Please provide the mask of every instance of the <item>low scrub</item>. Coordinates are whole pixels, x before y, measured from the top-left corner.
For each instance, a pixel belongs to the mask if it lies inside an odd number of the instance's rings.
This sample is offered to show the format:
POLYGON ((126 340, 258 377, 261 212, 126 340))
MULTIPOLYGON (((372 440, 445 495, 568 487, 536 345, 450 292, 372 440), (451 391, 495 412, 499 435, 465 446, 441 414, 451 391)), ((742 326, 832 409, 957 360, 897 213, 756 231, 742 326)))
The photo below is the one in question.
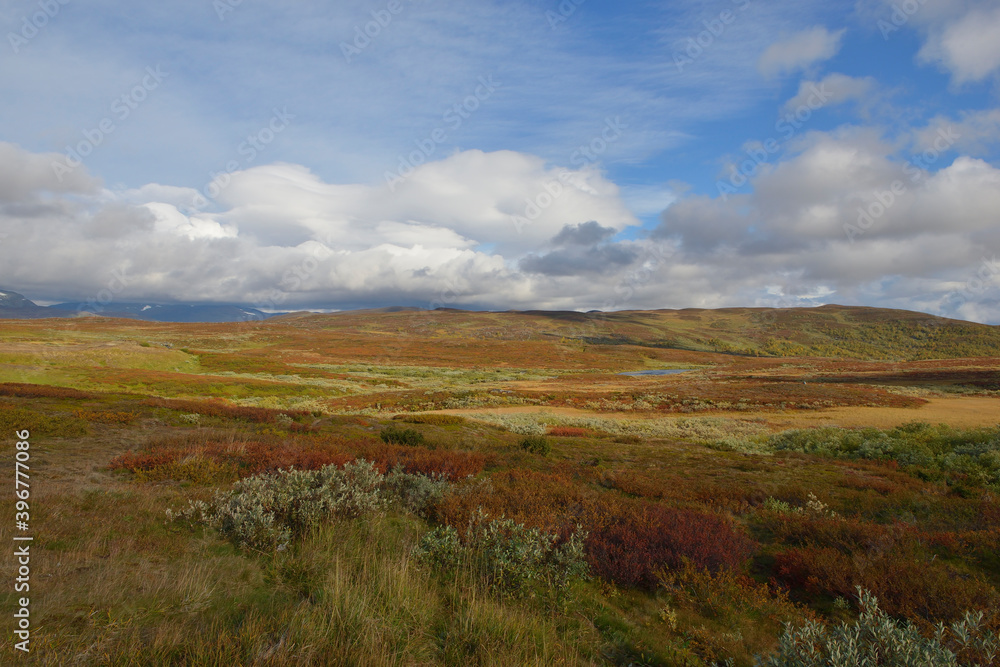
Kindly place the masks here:
POLYGON ((16 430, 27 430, 33 434, 54 437, 79 437, 89 434, 89 429, 87 423, 75 417, 63 416, 50 412, 43 412, 0 403, 0 432, 12 433, 16 430))
POLYGON ((93 393, 65 387, 7 382, 9 383, 0 383, 0 396, 22 397, 29 398, 64 398, 81 399, 94 398, 99 395, 93 393))
POLYGON ((593 527, 587 542, 587 557, 594 573, 621 586, 654 589, 660 581, 659 572, 664 568, 681 568, 688 562, 700 569, 716 572, 741 566, 752 555, 754 543, 728 521, 718 516, 692 510, 671 508, 655 504, 637 504, 630 507, 612 508, 603 515, 600 525, 593 527))
POLYGON ((448 525, 431 530, 422 540, 417 551, 418 556, 438 570, 452 570, 462 566, 469 567, 491 591, 502 595, 523 596, 531 592, 537 583, 556 593, 563 593, 571 580, 587 576, 588 569, 583 546, 587 535, 578 529, 563 537, 534 528, 529 528, 510 519, 491 519, 480 512, 469 524, 463 533, 448 525))
POLYGON ((472 418, 521 435, 543 435, 555 429, 583 429, 584 433, 601 434, 622 437, 687 439, 700 442, 712 442, 726 438, 748 438, 763 434, 767 431, 763 423, 753 420, 716 417, 700 417, 657 419, 631 419, 588 417, 576 417, 548 414, 513 414, 475 413, 472 418))
POLYGON ((422 512, 429 502, 443 494, 442 479, 422 479, 398 471, 385 476, 370 461, 358 460, 340 467, 329 465, 317 470, 282 470, 275 474, 259 475, 241 480, 230 490, 216 493, 211 501, 189 501, 188 507, 176 512, 167 510, 170 519, 199 523, 216 528, 222 535, 242 548, 263 553, 285 550, 296 540, 318 527, 322 523, 335 517, 356 517, 379 512, 395 499, 416 512, 422 512))
POLYGON ((767 443, 772 451, 790 451, 848 459, 864 459, 890 461, 919 473, 923 471, 937 472, 940 477, 1000 488, 1000 427, 961 430, 944 425, 933 426, 925 423, 913 423, 886 430, 873 428, 845 429, 835 427, 791 430, 772 436, 767 443))
POLYGON ((542 456, 547 456, 551 451, 551 445, 546 437, 539 435, 529 435, 521 439, 520 444, 521 449, 531 453, 538 454, 542 456))
POLYGON ((751 655, 770 649, 786 623, 818 618, 807 608, 791 602, 785 594, 734 570, 722 570, 716 573, 694 567, 688 561, 682 568, 665 570, 660 574, 661 586, 657 598, 664 602, 659 611, 659 617, 671 630, 684 636, 690 648, 710 664, 726 664, 726 659, 751 655))
POLYGON ((850 597, 857 587, 862 587, 876 595, 888 613, 895 617, 906 617, 927 626, 941 621, 950 622, 959 619, 966 609, 992 608, 1000 602, 995 591, 984 577, 959 570, 948 564, 928 557, 915 550, 902 547, 881 551, 877 549, 846 554, 836 548, 808 546, 790 549, 775 556, 774 570, 777 580, 786 585, 797 596, 807 599, 850 597))
MULTIPOLYGON (((193 413, 202 415, 260 423, 276 424, 281 422, 278 416, 283 415, 287 418, 303 418, 311 415, 310 411, 300 410, 283 410, 254 407, 230 405, 219 400, 201 401, 155 398, 142 401, 142 405, 152 407, 165 408, 186 413, 193 413)), ((287 426, 303 428, 301 424, 291 423, 287 426)))
POLYGON ((570 477, 556 473, 546 473, 522 469, 514 469, 496 473, 487 478, 456 487, 456 492, 448 495, 435 507, 435 517, 442 523, 456 527, 465 527, 481 510, 490 516, 504 516, 529 526, 546 530, 557 530, 568 524, 582 521, 581 508, 589 503, 589 494, 570 477))
POLYGON ((215 479, 245 477, 285 469, 316 470, 328 465, 342 465, 359 458, 372 462, 383 473, 396 469, 408 473, 442 477, 448 480, 455 480, 478 474, 489 460, 487 456, 471 452, 431 450, 421 447, 391 445, 370 440, 335 437, 294 439, 263 436, 200 439, 196 433, 152 443, 140 450, 127 452, 112 459, 109 468, 130 471, 145 479, 186 479, 201 482, 204 476, 197 468, 196 461, 209 462, 230 472, 214 475, 215 479))
POLYGON ((359 455, 374 462, 382 469, 398 468, 407 473, 430 475, 438 475, 450 481, 454 481, 479 474, 491 458, 480 453, 458 451, 434 450, 416 446, 404 446, 384 444, 377 444, 358 448, 359 455))
POLYGON ((1000 636, 983 629, 983 612, 967 612, 949 627, 939 625, 932 636, 925 636, 912 624, 898 622, 880 608, 876 596, 860 588, 858 594, 861 613, 857 622, 830 628, 814 620, 807 620, 799 629, 788 624, 775 654, 757 660, 758 667, 825 667, 829 665, 883 665, 887 667, 910 667, 916 665, 933 665, 937 667, 954 667, 993 664, 1000 651, 1000 636))
POLYGON ((414 429, 401 429, 394 425, 390 426, 382 430, 379 435, 382 441, 389 444, 394 444, 408 446, 423 446, 425 443, 425 439, 422 433, 414 429))
POLYGON ((93 423, 125 425, 130 424, 138 418, 139 414, 135 412, 117 411, 98 411, 76 410, 74 416, 85 421, 93 423))
POLYGON ((595 437, 597 434, 593 431, 589 429, 579 427, 557 426, 553 426, 548 428, 548 435, 555 437, 595 437))
POLYGON ((442 426, 453 426, 466 424, 467 420, 463 417, 458 415, 442 414, 434 414, 396 415, 392 418, 406 423, 423 424, 442 426))
POLYGON ((266 437, 228 438, 212 438, 205 440, 193 435, 188 437, 167 439, 150 443, 140 450, 127 452, 112 459, 109 465, 110 469, 127 470, 148 479, 195 479, 189 476, 174 477, 171 471, 179 471, 178 464, 195 461, 207 462, 229 470, 234 477, 244 477, 291 468, 315 470, 331 464, 342 465, 356 458, 353 454, 354 443, 347 440, 336 440, 303 443, 266 437))

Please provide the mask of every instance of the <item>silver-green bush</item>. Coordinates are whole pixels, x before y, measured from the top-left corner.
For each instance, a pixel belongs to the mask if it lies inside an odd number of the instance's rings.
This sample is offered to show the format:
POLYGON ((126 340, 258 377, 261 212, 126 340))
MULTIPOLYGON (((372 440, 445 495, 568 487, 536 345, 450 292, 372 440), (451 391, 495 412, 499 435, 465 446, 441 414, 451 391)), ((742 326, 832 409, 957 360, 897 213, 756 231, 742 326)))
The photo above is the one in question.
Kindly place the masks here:
POLYGON ((428 509, 438 502, 452 485, 444 476, 403 473, 399 470, 393 470, 386 475, 383 484, 383 488, 389 497, 407 510, 421 516, 426 516, 428 509))
POLYGON ((873 595, 859 588, 860 619, 855 623, 830 628, 816 621, 808 621, 797 630, 789 624, 780 640, 778 652, 765 658, 757 657, 756 664, 761 667, 829 667, 847 665, 862 667, 956 667, 976 665, 992 665, 1000 647, 1000 637, 982 629, 983 612, 967 612, 964 619, 947 627, 939 623, 934 637, 924 637, 913 624, 897 622, 878 608, 878 601, 873 595), (965 654, 974 658, 961 658, 965 654))
POLYGON ((167 509, 168 518, 200 523, 214 527, 224 536, 243 548, 264 552, 285 549, 294 540, 332 517, 355 517, 381 511, 391 502, 396 501, 406 508, 419 513, 443 494, 447 481, 394 471, 384 476, 369 461, 357 460, 341 468, 331 464, 318 470, 282 470, 275 474, 258 475, 239 481, 231 490, 218 492, 210 502, 196 501, 177 513, 167 509))
POLYGON ((585 532, 578 529, 560 544, 556 535, 516 523, 510 519, 490 519, 480 512, 470 523, 464 535, 449 526, 436 528, 425 535, 417 549, 417 556, 441 571, 463 566, 470 568, 490 590, 507 595, 521 596, 529 592, 536 583, 541 584, 560 595, 572 579, 586 577, 589 571, 584 552, 585 532))

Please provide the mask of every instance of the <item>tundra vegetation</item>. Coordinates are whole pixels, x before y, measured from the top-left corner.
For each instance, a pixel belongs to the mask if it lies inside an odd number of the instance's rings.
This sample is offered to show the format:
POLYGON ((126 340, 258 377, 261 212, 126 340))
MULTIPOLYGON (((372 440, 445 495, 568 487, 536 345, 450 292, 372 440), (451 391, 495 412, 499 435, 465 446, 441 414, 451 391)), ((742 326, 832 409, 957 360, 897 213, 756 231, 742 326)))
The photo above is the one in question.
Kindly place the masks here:
MULTIPOLYGON (((688 311, 607 316, 589 323, 569 314, 394 313, 281 318, 260 324, 184 325, 93 319, 0 323, 0 433, 32 432, 32 665, 576 664, 651 665, 992 664, 1000 660, 1000 434, 996 329, 874 311, 818 309, 814 311, 688 311), (625 378, 620 372, 652 367, 688 367, 688 374, 625 378)), ((10 609, 16 596, 9 586, 0 596, 10 609)), ((0 561, 11 572, 15 558, 6 552, 0 561)))

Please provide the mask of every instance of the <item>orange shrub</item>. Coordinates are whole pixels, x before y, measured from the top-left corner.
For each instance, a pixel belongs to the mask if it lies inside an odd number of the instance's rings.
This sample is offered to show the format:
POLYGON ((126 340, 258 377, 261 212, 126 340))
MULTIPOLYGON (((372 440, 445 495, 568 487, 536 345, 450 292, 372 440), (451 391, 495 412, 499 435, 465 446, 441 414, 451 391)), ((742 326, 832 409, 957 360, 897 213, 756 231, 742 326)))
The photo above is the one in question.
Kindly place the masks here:
POLYGON ((557 529, 572 521, 579 521, 588 497, 583 487, 561 474, 544 473, 521 469, 514 469, 493 474, 487 483, 462 488, 462 492, 446 496, 436 507, 434 513, 440 522, 463 530, 479 509, 491 517, 505 517, 534 528, 557 529))
POLYGON ((111 411, 90 411, 78 410, 73 413, 77 418, 92 422, 107 424, 120 424, 125 425, 130 424, 138 418, 140 414, 133 412, 111 411))
POLYGON ((358 456, 374 463, 384 472, 391 468, 401 468, 404 472, 431 475, 440 475, 452 481, 477 474, 483 470, 488 460, 483 454, 457 451, 435 450, 417 446, 401 446, 384 443, 365 445, 357 450, 358 456))

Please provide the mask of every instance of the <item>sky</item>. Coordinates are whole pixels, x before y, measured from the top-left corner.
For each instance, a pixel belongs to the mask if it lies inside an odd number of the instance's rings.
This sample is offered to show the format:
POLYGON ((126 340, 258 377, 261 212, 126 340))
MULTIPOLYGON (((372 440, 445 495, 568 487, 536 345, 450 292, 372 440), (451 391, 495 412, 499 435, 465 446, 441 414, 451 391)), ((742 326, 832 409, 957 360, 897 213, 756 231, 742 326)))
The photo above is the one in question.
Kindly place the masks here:
POLYGON ((600 0, 395 0, 267 3, 260 0, 177 0, 167 3, 128 3, 112 0, 0 0, 0 288, 19 292, 38 302, 238 303, 272 311, 404 306, 428 308, 602 310, 842 304, 902 308, 997 325, 1000 318, 1000 2, 976 0, 753 0, 607 2, 600 0))

